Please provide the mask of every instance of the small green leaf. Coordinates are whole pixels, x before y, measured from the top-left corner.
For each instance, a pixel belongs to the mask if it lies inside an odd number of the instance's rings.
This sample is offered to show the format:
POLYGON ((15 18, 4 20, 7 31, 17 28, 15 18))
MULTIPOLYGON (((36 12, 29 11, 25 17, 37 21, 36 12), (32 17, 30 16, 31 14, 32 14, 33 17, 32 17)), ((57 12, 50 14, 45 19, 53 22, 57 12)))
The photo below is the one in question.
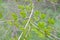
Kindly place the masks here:
POLYGON ((34 16, 37 16, 35 17, 39 16, 40 12, 38 10, 34 12, 34 16))
POLYGON ((17 27, 19 27, 19 23, 16 21, 15 20, 14 25, 17 27))
POLYGON ((45 34, 44 33, 38 32, 38 36, 41 38, 45 38, 45 34))
POLYGON ((44 31, 46 35, 50 35, 50 33, 49 29, 45 29, 44 31))
POLYGON ((20 15, 22 18, 26 18, 26 16, 27 16, 25 11, 21 11, 20 14, 20 15))
POLYGON ((48 21, 49 24, 54 24, 55 22, 56 21, 52 18, 49 18, 48 21))
POLYGON ((25 6, 24 8, 24 5, 18 5, 18 7, 19 9, 24 10, 25 6))
POLYGON ((3 12, 5 11, 1 10, 0 11, 0 19, 3 18, 3 12))
POLYGON ((24 27, 20 27, 20 30, 23 31, 24 31, 24 27))
POLYGON ((38 25, 38 27, 43 28, 45 27, 46 23, 44 22, 39 22, 38 25))
POLYGON ((34 16, 34 20, 38 21, 40 19, 38 17, 34 16))
POLYGON ((52 31, 53 30, 51 26, 47 26, 44 30, 45 34, 50 36, 50 34, 52 31))
POLYGON ((30 6, 26 6, 26 10, 28 11, 32 9, 31 8, 30 6))
POLYGON ((0 20, 3 16, 2 13, 0 13, 0 20))
POLYGON ((42 13, 40 16, 41 19, 44 19, 46 16, 47 15, 42 13))
POLYGON ((18 18, 16 13, 12 13, 12 18, 15 20, 19 19, 18 18))
POLYGON ((40 11, 37 10, 35 11, 33 17, 34 15, 33 19, 34 17, 34 21, 35 19, 36 21, 40 19, 39 18, 40 11))

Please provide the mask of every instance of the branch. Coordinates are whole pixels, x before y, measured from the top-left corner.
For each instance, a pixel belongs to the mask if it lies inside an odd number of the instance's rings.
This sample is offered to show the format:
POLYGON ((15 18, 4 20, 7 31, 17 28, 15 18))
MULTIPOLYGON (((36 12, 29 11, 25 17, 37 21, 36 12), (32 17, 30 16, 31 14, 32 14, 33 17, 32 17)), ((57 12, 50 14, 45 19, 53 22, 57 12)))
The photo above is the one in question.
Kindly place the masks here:
MULTIPOLYGON (((60 38, 59 38, 53 34, 50 34, 50 36, 46 35, 50 38, 53 39, 51 36, 52 36, 57 39, 60 40, 60 38)), ((36 29, 39 29, 36 25, 30 22, 36 29)), ((45 32, 41 30, 40 30, 39 31, 43 33, 45 32)))
MULTIPOLYGON (((31 13, 27 22, 24 28, 25 29, 26 29, 28 25, 33 14, 33 9, 32 7, 31 13)), ((22 32, 18 39, 19 40, 20 40, 23 34, 23 32, 22 32)))
POLYGON ((25 37, 26 37, 30 34, 31 28, 29 25, 28 31, 25 37))

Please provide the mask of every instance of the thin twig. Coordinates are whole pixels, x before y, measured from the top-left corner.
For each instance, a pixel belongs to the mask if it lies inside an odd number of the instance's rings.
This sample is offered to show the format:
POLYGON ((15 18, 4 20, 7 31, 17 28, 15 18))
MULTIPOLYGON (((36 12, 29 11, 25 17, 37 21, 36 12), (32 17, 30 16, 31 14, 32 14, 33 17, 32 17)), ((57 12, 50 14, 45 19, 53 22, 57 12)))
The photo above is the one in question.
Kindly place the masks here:
POLYGON ((59 40, 60 40, 60 38, 59 38, 53 34, 50 34, 50 35, 59 40))
MULTIPOLYGON (((24 28, 25 29, 26 29, 28 25, 33 14, 33 9, 32 7, 31 13, 27 22, 24 28)), ((19 40, 20 40, 23 34, 23 32, 22 32, 18 39, 19 40)))
POLYGON ((31 28, 29 25, 28 31, 25 37, 27 37, 29 35, 31 28))

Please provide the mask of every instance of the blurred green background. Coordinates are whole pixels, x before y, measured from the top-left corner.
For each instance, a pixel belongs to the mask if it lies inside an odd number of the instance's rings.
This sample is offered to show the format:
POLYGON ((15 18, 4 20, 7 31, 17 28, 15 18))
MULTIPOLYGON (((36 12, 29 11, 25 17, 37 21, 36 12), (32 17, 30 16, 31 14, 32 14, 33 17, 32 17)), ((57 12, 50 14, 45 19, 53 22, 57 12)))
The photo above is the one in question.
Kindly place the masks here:
POLYGON ((0 40, 18 40, 19 36, 20 36, 21 32, 24 32, 23 37, 22 35, 21 40, 25 40, 23 39, 28 40, 60 40, 60 0, 0 0, 0 40), (30 21, 27 28, 25 29, 27 30, 24 30, 24 26, 25 26, 28 20, 28 18, 30 14, 33 7, 34 7, 34 11, 30 21), (51 28, 47 29, 44 28, 48 28, 48 26, 51 28), (25 35, 28 35, 26 38, 25 35), (32 4, 34 4, 33 6, 32 8, 32 4), (48 19, 51 18, 53 19, 48 19), (39 28, 36 28, 37 27, 39 28), (42 31, 44 32, 41 32, 42 31), (51 35, 52 34, 54 35, 51 35))

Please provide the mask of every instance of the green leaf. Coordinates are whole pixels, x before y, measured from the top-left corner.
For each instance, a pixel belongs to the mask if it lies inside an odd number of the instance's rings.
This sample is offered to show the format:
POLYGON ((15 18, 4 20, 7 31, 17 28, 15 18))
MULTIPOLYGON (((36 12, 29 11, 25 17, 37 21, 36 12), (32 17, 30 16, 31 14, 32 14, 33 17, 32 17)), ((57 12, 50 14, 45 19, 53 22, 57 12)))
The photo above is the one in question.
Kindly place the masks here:
POLYGON ((46 24, 45 22, 39 22, 38 25, 39 28, 44 28, 46 24))
POLYGON ((0 13, 0 20, 3 16, 2 13, 0 13))
POLYGON ((27 21, 28 20, 23 20, 22 24, 25 25, 26 25, 27 21))
POLYGON ((22 10, 24 10, 25 6, 23 5, 18 5, 18 8, 22 10))
POLYGON ((47 29, 51 32, 52 31, 52 27, 50 26, 48 26, 47 29))
POLYGON ((27 16, 25 11, 21 11, 20 14, 20 15, 22 18, 26 18, 26 16, 27 16))
POLYGON ((44 31, 46 35, 50 35, 50 33, 49 29, 45 29, 44 31))
POLYGON ((23 31, 24 31, 24 27, 20 27, 20 30, 23 31))
POLYGON ((41 38, 45 38, 45 34, 44 33, 38 32, 38 36, 41 38))
POLYGON ((26 10, 29 11, 31 10, 31 8, 28 4, 28 6, 26 6, 26 10))
POLYGON ((19 25, 18 21, 15 21, 14 24, 16 27, 19 27, 19 25))
POLYGON ((34 12, 34 16, 37 16, 35 17, 39 16, 40 12, 38 10, 34 12))
POLYGON ((38 17, 34 16, 34 18, 33 16, 34 20, 38 21, 40 19, 38 17))
POLYGON ((56 21, 52 18, 49 18, 48 21, 49 24, 54 24, 55 22, 56 21))
POLYGON ((52 31, 53 30, 51 26, 47 26, 44 30, 45 34, 50 36, 50 34, 52 31))
POLYGON ((12 13, 12 18, 15 20, 19 19, 18 18, 16 13, 12 13))
POLYGON ((37 10, 35 11, 33 17, 34 15, 33 19, 34 17, 34 21, 35 19, 36 21, 40 19, 38 18, 41 12, 40 12, 37 10))
POLYGON ((44 19, 46 16, 46 14, 42 13, 40 16, 41 19, 44 19))

